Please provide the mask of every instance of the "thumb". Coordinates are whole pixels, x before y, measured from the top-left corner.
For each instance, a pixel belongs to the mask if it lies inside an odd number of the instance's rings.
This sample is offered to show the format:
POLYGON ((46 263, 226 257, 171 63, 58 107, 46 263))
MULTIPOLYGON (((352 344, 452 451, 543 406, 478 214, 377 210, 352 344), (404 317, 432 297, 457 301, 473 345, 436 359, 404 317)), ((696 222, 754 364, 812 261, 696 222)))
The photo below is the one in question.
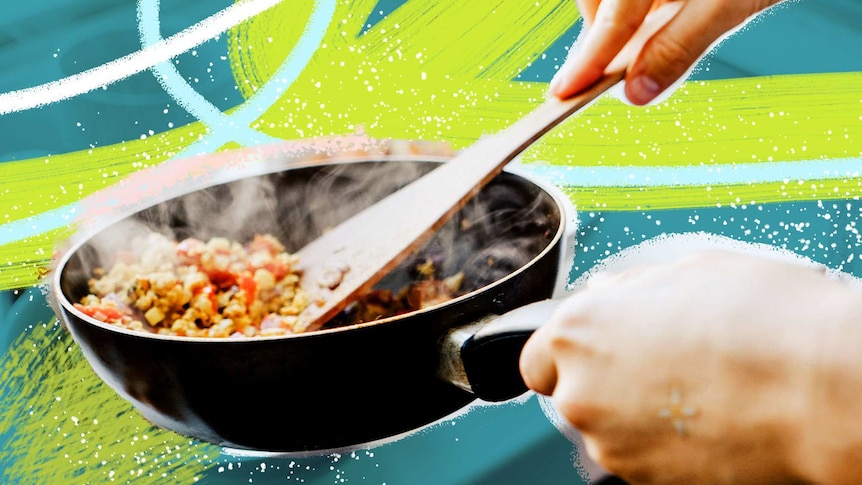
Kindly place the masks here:
POLYGON ((711 45, 738 26, 742 25, 750 14, 751 7, 745 8, 739 5, 747 2, 740 2, 729 7, 727 2, 692 0, 684 3, 678 14, 646 42, 629 69, 626 84, 626 96, 633 104, 640 105, 647 104, 676 83, 707 52, 711 45))

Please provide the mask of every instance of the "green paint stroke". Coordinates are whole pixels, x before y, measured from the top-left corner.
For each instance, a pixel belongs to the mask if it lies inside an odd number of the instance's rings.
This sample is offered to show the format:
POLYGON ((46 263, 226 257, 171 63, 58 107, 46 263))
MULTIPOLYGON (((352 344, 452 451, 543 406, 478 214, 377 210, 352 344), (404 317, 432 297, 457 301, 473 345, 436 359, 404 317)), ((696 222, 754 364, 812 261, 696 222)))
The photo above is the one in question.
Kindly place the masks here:
MULTIPOLYGON (((290 91, 259 120, 258 127, 269 134, 284 139, 331 135, 361 128, 379 138, 443 140, 460 149, 486 134, 502 129, 544 100, 547 84, 510 82, 566 30, 578 15, 573 2, 544 2, 538 6, 498 2, 464 5, 458 2, 408 2, 360 37, 363 15, 356 14, 353 3, 341 3, 323 44, 290 91)), ((752 78, 687 83, 662 105, 635 108, 609 97, 557 129, 526 153, 524 158, 564 165, 665 166, 744 163, 856 157, 862 153, 860 138, 862 106, 862 72, 752 78)), ((264 83, 291 49, 293 43, 274 41, 272 35, 285 13, 274 10, 232 31, 233 46, 229 54, 236 77, 264 83)))
POLYGON ((69 484, 134 483, 193 483, 219 459, 219 448, 200 443, 153 426, 146 421, 126 402, 96 376, 67 331, 55 321, 33 325, 18 338, 2 358, 0 396, 4 405, 0 409, 0 483, 69 484))
POLYGON ((630 187, 561 187, 580 210, 627 211, 729 207, 754 206, 767 203, 836 200, 858 200, 862 194, 862 177, 849 178, 824 180, 791 180, 786 182, 777 182, 750 184, 655 187, 634 188, 630 187))
POLYGON ((72 227, 55 230, 23 239, 4 245, 0 245, 0 255, 4 256, 0 265, 0 291, 29 287, 34 285, 46 275, 46 269, 50 267, 55 242, 66 238, 72 234, 72 227))
MULTIPOLYGON (((450 142, 454 147, 465 147, 480 136, 502 129, 544 97, 545 85, 533 85, 509 81, 544 53, 579 17, 573 1, 526 3, 499 1, 482 2, 407 2, 360 36, 373 1, 340 2, 320 48, 286 94, 261 117, 255 127, 277 138, 288 139, 327 136, 362 130, 378 138, 415 139, 450 142)), ((294 44, 271 37, 284 12, 274 9, 231 32, 233 45, 250 47, 231 49, 228 54, 237 79, 253 79, 258 84, 270 79, 279 62, 289 54, 294 44)))
POLYGON ((270 76, 282 65, 288 53, 280 49, 272 48, 273 44, 294 46, 300 38, 311 15, 315 1, 302 1, 300 2, 282 2, 267 11, 240 24, 228 32, 227 40, 228 52, 257 50, 260 57, 240 56, 239 62, 249 61, 256 64, 245 66, 233 66, 235 85, 244 98, 248 99, 269 80, 270 76), (257 32, 258 43, 249 42, 241 32, 250 31, 257 32))
POLYGON ((41 158, 0 163, 0 224, 17 221, 76 202, 102 189, 109 187, 133 173, 161 163, 194 142, 205 133, 206 128, 200 123, 194 123, 141 139, 108 146, 41 158))
POLYGON ((560 165, 665 166, 743 164, 751 163, 862 157, 862 72, 851 72, 750 78, 686 83, 665 102, 652 107, 632 107, 614 99, 605 98, 582 115, 572 118, 531 151, 530 157, 560 165))

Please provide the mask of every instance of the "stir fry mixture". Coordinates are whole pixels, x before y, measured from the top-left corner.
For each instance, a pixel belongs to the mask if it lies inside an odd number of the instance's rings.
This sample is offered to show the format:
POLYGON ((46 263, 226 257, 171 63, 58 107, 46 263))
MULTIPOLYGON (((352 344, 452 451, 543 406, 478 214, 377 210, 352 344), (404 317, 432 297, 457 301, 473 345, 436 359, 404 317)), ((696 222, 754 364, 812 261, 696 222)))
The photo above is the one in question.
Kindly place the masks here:
MULTIPOLYGON (((439 278, 433 274, 422 275, 416 280, 411 282, 396 292, 388 289, 374 289, 362 295, 340 315, 334 319, 333 325, 347 325, 372 321, 383 318, 404 314, 436 305, 452 299, 458 296, 464 279, 464 272, 459 272, 446 278, 439 278)), ((413 269, 427 268, 431 269, 431 260, 417 265, 413 269)))
MULTIPOLYGON (((302 331, 301 313, 313 300, 299 286, 298 258, 288 253, 278 239, 270 234, 257 235, 246 244, 220 237, 204 241, 192 238, 176 241, 158 233, 148 234, 140 247, 118 255, 104 268, 96 268, 89 282, 89 293, 74 306, 94 319, 129 329, 175 336, 242 338, 293 334, 302 331)), ((408 313, 439 304, 497 280, 526 263, 540 248, 521 247, 521 241, 542 242, 531 233, 548 231, 548 216, 540 212, 512 187, 501 185, 488 198, 487 206, 477 206, 470 215, 464 215, 457 227, 459 237, 483 242, 491 237, 500 242, 482 250, 479 242, 455 252, 448 251, 456 242, 446 239, 435 246, 431 244, 394 270, 399 276, 393 283, 376 288, 361 296, 322 328, 340 327, 408 313), (521 206, 532 208, 526 216, 518 212, 521 206)), ((455 152, 445 144, 390 141, 378 151, 382 154, 419 154, 453 156, 455 152)))
MULTIPOLYGON (((128 329, 174 336, 233 338, 285 335, 300 332, 300 314, 312 300, 299 286, 300 274, 294 268, 298 260, 272 235, 257 235, 245 245, 225 238, 213 238, 206 242, 192 238, 177 242, 157 232, 146 237, 141 250, 119 253, 109 269, 97 268, 89 282, 89 294, 73 305, 89 317, 128 329)), ((327 328, 354 324, 407 313, 445 302, 457 296, 464 278, 462 271, 445 278, 440 277, 439 261, 420 257, 406 265, 412 281, 398 291, 375 289, 361 296, 340 315, 327 324, 327 328)))
POLYGON ((97 267, 89 284, 90 294, 74 305, 82 312, 98 320, 130 329, 169 335, 196 337, 248 337, 292 334, 299 323, 299 315, 308 304, 309 298, 299 286, 299 275, 294 269, 298 258, 286 252, 284 246, 272 235, 257 235, 245 245, 223 238, 213 238, 206 242, 192 238, 177 242, 155 232, 148 236, 143 250, 138 253, 120 254, 108 271, 97 267))

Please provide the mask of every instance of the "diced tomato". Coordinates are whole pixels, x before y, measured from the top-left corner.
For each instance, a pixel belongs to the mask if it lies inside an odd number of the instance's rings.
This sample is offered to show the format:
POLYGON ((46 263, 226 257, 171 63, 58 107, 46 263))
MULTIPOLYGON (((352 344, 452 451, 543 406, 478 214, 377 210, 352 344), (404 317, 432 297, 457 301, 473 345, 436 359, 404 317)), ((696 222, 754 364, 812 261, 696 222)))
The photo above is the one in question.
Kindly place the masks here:
POLYGON ((276 280, 278 281, 285 277, 290 271, 290 266, 279 260, 274 259, 269 261, 263 265, 263 268, 272 273, 276 280))
POLYGON ((188 238, 176 244, 176 253, 180 261, 184 264, 198 264, 200 261, 200 257, 205 244, 200 240, 193 238, 188 238))
POLYGON ((106 305, 86 306, 75 302, 74 307, 80 311, 91 317, 104 322, 114 321, 115 322, 120 320, 125 315, 120 310, 114 307, 106 305))
POLYGON ((202 293, 207 295, 211 303, 213 313, 218 313, 218 305, 217 301, 216 288, 211 284, 207 285, 202 287, 195 291, 193 295, 197 295, 202 293))
POLYGON ((235 285, 237 282, 237 275, 230 271, 213 268, 200 269, 207 275, 209 279, 216 287, 225 288, 235 285))
POLYGON ((249 272, 243 272, 239 277, 239 288, 246 293, 248 304, 256 298, 257 285, 252 276, 249 272))
POLYGON ((247 248, 248 252, 251 253, 261 250, 266 250, 270 255, 274 256, 284 250, 284 249, 280 242, 271 235, 265 235, 256 234, 251 242, 248 243, 247 248))

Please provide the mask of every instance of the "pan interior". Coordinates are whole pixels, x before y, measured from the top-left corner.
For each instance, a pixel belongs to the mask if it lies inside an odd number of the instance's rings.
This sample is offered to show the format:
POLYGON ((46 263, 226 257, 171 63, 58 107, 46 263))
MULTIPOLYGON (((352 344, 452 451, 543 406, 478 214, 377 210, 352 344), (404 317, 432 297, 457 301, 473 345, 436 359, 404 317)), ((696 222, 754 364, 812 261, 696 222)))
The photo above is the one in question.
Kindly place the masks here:
MULTIPOLYGON (((131 242, 154 230, 178 241, 190 237, 207 240, 213 237, 224 237, 241 242, 250 241, 255 234, 272 234, 292 253, 325 231, 438 166, 438 161, 362 161, 353 163, 329 163, 249 177, 195 191, 147 208, 103 230, 77 249, 62 270, 61 287, 64 296, 73 303, 89 293, 87 283, 95 269, 109 267, 118 252, 129 251, 131 242)), ((526 179, 504 172, 491 182, 435 234, 423 248, 411 255, 379 283, 372 292, 328 323, 324 328, 338 327, 403 313, 405 303, 380 305, 381 295, 396 296, 420 282, 460 277, 458 289, 448 296, 458 296, 484 287, 508 275, 527 264, 544 250, 553 239, 561 223, 560 209, 551 196, 526 179)))

